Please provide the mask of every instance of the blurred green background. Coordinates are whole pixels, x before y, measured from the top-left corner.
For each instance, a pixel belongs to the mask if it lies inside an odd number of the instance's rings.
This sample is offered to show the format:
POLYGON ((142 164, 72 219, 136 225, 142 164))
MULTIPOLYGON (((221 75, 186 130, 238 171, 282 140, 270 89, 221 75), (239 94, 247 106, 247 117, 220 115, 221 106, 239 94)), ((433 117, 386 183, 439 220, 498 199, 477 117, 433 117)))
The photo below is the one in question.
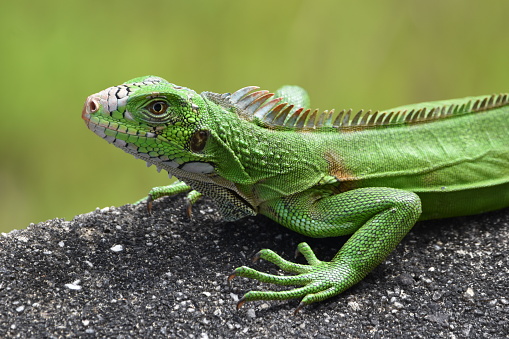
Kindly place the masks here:
POLYGON ((138 76, 152 74, 161 76, 172 82, 201 91, 229 92, 248 85, 257 85, 273 91, 282 84, 298 84, 308 89, 312 97, 312 105, 322 109, 339 108, 387 108, 408 103, 509 91, 509 1, 331 1, 319 0, 273 1, 191 1, 164 1, 50 0, 37 2, 22 1, 0 3, 0 100, 0 231, 26 227, 29 223, 57 217, 71 218, 99 207, 126 204, 144 196, 152 186, 168 184, 167 177, 103 141, 87 129, 80 116, 83 103, 87 95, 138 76))

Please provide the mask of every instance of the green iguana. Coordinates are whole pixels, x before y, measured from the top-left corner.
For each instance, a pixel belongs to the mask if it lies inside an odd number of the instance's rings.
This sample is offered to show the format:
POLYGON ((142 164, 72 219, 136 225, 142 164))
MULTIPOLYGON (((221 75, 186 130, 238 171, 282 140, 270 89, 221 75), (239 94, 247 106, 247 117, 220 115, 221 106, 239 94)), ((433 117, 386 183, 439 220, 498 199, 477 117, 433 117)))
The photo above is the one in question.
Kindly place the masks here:
POLYGON ((180 179, 171 185, 151 189, 147 204, 160 197, 185 192, 191 205, 203 194, 215 200, 226 221, 260 213, 301 234, 316 238, 352 235, 330 262, 320 261, 306 243, 298 244, 298 250, 307 259, 308 265, 289 262, 267 248, 262 250, 255 257, 264 259, 295 275, 283 276, 267 274, 244 266, 237 268, 229 278, 240 276, 274 284, 303 286, 285 291, 250 291, 237 303, 239 308, 245 301, 302 298, 296 312, 305 305, 337 295, 358 282, 385 259, 418 220, 474 214, 509 206, 509 94, 503 94, 414 104, 381 111, 311 111, 307 93, 297 86, 286 86, 273 94, 253 86, 243 88, 233 93, 220 94, 209 92, 198 94, 193 90, 172 84, 157 76, 139 77, 89 96, 81 114, 89 129, 116 146, 180 179))

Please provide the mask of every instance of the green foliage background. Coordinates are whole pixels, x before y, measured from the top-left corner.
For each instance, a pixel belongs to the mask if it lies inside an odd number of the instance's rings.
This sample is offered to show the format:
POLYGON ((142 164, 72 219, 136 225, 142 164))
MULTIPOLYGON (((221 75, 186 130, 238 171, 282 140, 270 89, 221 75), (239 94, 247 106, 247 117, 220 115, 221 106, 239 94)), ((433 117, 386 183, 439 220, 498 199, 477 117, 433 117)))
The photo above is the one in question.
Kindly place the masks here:
POLYGON ((415 102, 509 91, 509 27, 508 23, 509 1, 447 1, 392 0, 378 1, 301 0, 292 1, 176 0, 157 1, 59 0, 35 1, 19 0, 0 4, 0 225, 2 231, 26 227, 29 223, 57 217, 67 218, 101 207, 132 202, 145 195, 152 186, 169 183, 167 177, 106 143, 87 130, 80 117, 82 105, 87 95, 137 76, 153 74, 199 91, 229 92, 248 85, 256 85, 273 90, 283 84, 297 84, 306 87, 312 95, 312 105, 321 108, 370 108, 379 109, 415 102))

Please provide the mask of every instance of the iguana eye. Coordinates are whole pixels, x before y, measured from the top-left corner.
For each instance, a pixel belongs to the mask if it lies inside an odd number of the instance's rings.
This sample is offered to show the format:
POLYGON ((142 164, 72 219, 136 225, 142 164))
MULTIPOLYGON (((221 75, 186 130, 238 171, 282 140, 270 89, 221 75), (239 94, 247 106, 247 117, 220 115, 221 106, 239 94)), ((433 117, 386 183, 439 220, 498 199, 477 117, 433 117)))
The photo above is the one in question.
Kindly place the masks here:
POLYGON ((159 115, 163 114, 167 111, 168 105, 166 102, 162 101, 156 101, 150 104, 149 103, 148 109, 151 113, 155 115, 159 115))

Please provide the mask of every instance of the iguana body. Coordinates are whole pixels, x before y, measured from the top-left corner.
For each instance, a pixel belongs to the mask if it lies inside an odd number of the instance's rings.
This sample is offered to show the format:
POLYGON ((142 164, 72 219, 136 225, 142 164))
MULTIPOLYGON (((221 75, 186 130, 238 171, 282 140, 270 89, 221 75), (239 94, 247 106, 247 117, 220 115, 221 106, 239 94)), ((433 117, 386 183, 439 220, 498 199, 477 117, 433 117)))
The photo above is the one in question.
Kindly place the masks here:
POLYGON ((266 91, 254 92, 256 87, 248 87, 231 94, 197 93, 189 89, 172 84, 160 78, 151 76, 132 80, 90 96, 86 101, 82 116, 91 130, 119 148, 163 169, 180 180, 172 185, 153 189, 149 195, 149 202, 161 196, 189 191, 188 198, 194 203, 203 193, 215 200, 226 219, 231 220, 260 213, 295 231, 311 237, 326 237, 353 234, 330 262, 319 261, 306 243, 299 244, 299 249, 310 265, 292 264, 270 250, 263 250, 257 255, 296 275, 279 276, 262 273, 247 267, 237 268, 232 276, 244 276, 271 283, 304 286, 286 291, 273 292, 251 291, 244 296, 239 305, 248 300, 302 298, 301 306, 336 295, 355 284, 386 258, 417 220, 474 214, 509 206, 509 95, 485 96, 410 105, 379 112, 326 111, 322 113, 308 109, 309 103, 304 90, 287 86, 273 96, 266 91))

